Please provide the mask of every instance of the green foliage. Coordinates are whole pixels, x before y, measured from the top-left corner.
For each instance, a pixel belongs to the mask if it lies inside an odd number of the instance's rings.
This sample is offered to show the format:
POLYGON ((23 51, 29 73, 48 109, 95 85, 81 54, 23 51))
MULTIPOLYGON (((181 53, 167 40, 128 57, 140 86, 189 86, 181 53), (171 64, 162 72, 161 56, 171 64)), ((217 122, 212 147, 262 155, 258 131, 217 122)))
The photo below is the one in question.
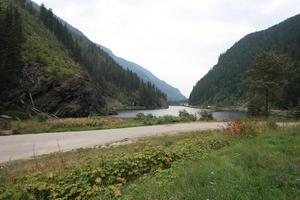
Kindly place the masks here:
POLYGON ((143 121, 144 125, 148 125, 165 124, 172 123, 185 122, 196 121, 197 119, 195 115, 189 114, 187 111, 183 110, 185 111, 180 111, 179 116, 179 117, 168 115, 158 117, 151 115, 153 114, 144 115, 143 113, 139 113, 137 114, 135 119, 139 121, 143 121))
POLYGON ((265 114, 268 115, 269 111, 269 105, 270 101, 278 99, 281 92, 285 85, 288 81, 288 71, 290 70, 291 64, 290 60, 288 56, 283 54, 276 54, 272 52, 262 52, 256 56, 256 61, 255 66, 251 72, 251 82, 255 92, 259 92, 261 89, 264 96, 265 102, 265 114))
POLYGON ((136 115, 136 119, 139 120, 144 120, 146 116, 144 116, 146 115, 142 113, 139 113, 136 115))
POLYGON ((208 121, 210 121, 214 119, 213 116, 212 112, 207 111, 203 110, 205 111, 201 111, 200 116, 201 114, 201 120, 208 121))
POLYGON ((220 104, 224 105, 241 104, 247 103, 253 94, 249 92, 251 83, 249 80, 249 75, 248 71, 255 67, 255 56, 262 52, 273 52, 282 54, 283 53, 287 54, 295 64, 291 68, 289 71, 290 73, 287 80, 288 82, 283 91, 280 100, 278 99, 276 104, 284 108, 291 104, 295 107, 300 96, 300 46, 300 15, 297 15, 277 25, 263 31, 253 33, 246 36, 235 44, 228 50, 220 56, 217 64, 199 81, 195 85, 189 99, 189 103, 192 105, 216 105, 220 104))
POLYGON ((24 41, 23 32, 23 25, 22 18, 19 11, 17 7, 16 7, 11 3, 6 5, 1 2, 0 5, 0 73, 0 92, 6 91, 12 88, 17 82, 20 76, 22 67, 21 46, 24 41))
POLYGON ((159 147, 148 146, 137 152, 129 154, 123 153, 110 154, 96 158, 86 163, 76 166, 65 168, 63 172, 50 171, 46 172, 41 172, 27 175, 17 180, 17 184, 11 187, 11 191, 25 191, 25 194, 36 199, 103 199, 101 198, 113 199, 124 195, 121 190, 122 186, 131 182, 145 174, 154 173, 171 168, 174 163, 184 160, 194 160, 206 157, 208 152, 222 148, 228 145, 228 140, 224 138, 220 140, 210 138, 203 140, 202 136, 191 139, 182 140, 176 143, 172 143, 159 147))
POLYGON ((151 199, 170 200, 180 200, 184 199, 188 200, 201 199, 297 199, 300 194, 298 176, 299 178, 299 143, 300 141, 299 128, 291 128, 283 130, 267 132, 252 139, 242 140, 226 148, 213 152, 205 158, 191 162, 186 162, 180 165, 175 166, 170 170, 155 174, 148 175, 139 179, 126 187, 124 192, 125 196, 124 199, 133 200, 146 200, 151 199))
POLYGON ((144 106, 147 108, 156 108, 163 107, 166 103, 166 96, 152 84, 141 81, 137 75, 131 71, 125 70, 120 66, 105 52, 99 47, 85 38, 81 37, 77 40, 75 36, 64 23, 59 20, 53 13, 51 9, 48 9, 42 4, 40 9, 39 18, 50 31, 53 32, 56 37, 64 46, 69 52, 74 61, 75 61, 85 68, 95 83, 101 87, 107 95, 114 97, 127 104, 135 106, 144 106), (86 40, 86 43, 83 43, 82 40, 86 40))
POLYGON ((197 120, 197 116, 192 114, 191 114, 185 110, 181 110, 180 112, 179 110, 179 117, 182 119, 186 119, 188 121, 196 121, 197 120))
MULTIPOLYGON (((117 99, 125 105, 134 106, 140 105, 149 108, 155 108, 167 106, 165 95, 151 84, 142 82, 135 73, 122 68, 106 53, 99 47, 82 35, 78 36, 69 25, 62 21, 49 9, 42 5, 40 9, 36 9, 30 1, 16 0, 4 0, 0 2, 0 40, 0 87, 7 88, 6 84, 12 84, 17 82, 16 89, 18 91, 22 90, 25 94, 35 89, 30 86, 19 85, 22 68, 28 65, 30 69, 34 67, 35 78, 38 82, 41 80, 52 81, 62 83, 79 76, 85 83, 81 90, 97 95, 97 99, 101 99, 105 96, 117 99), (8 30, 1 28, 8 15, 4 14, 6 7, 12 8, 12 15, 9 15, 14 24, 8 30), (11 63, 1 58, 4 53, 12 56, 5 56, 11 63), (25 41, 20 42, 23 37, 19 35, 23 34, 25 41), (8 68, 8 65, 14 66, 8 68), (9 76, 5 75, 9 73, 9 76)), ((105 112, 105 105, 104 101, 100 100, 94 103, 95 110, 105 112)), ((11 101, 4 95, 4 102, 15 103, 11 101)), ((23 76, 25 73, 25 83, 27 80, 28 71, 23 72, 23 76)), ((45 95, 42 90, 42 94, 38 93, 39 99, 45 95)), ((47 111, 48 106, 41 106, 46 108, 43 110, 47 111)), ((62 101, 66 100, 64 95, 62 101)))
POLYGON ((264 97, 258 96, 257 95, 250 99, 250 101, 248 103, 248 116, 252 117, 256 117, 265 115, 264 105, 263 98, 264 97))

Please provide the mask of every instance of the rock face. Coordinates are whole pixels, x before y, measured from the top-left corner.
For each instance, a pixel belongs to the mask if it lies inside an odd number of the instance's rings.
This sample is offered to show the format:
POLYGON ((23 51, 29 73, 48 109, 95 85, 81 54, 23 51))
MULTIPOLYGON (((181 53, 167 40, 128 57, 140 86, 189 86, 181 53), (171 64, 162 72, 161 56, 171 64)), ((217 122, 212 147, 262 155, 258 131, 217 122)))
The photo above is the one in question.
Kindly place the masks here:
POLYGON ((63 78, 59 78, 53 75, 45 76, 43 72, 44 67, 38 64, 34 64, 26 62, 22 71, 22 77, 20 80, 20 86, 15 90, 8 93, 11 100, 10 103, 24 108, 35 107, 44 112, 54 114, 59 117, 74 117, 87 116, 92 113, 103 114, 106 112, 104 109, 106 104, 103 97, 100 93, 100 89, 93 85, 88 76, 84 76, 74 75, 63 78))

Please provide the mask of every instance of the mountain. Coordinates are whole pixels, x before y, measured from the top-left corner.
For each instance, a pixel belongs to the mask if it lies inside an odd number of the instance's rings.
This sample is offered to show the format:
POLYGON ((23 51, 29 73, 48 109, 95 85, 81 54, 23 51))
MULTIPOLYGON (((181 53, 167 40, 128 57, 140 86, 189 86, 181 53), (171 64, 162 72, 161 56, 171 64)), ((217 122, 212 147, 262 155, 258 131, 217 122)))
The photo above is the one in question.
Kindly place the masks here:
POLYGON ((121 66, 125 69, 127 69, 136 73, 142 80, 146 82, 150 82, 167 95, 167 99, 172 102, 186 100, 186 97, 183 95, 181 93, 178 89, 161 80, 158 78, 152 73, 146 69, 139 65, 133 62, 127 60, 123 58, 117 56, 109 49, 101 45, 98 45, 106 52, 121 66))
MULTIPOLYGON (((127 60, 123 58, 117 56, 109 49, 99 44, 97 45, 104 51, 109 54, 109 56, 113 58, 119 65, 125 69, 127 69, 135 73, 139 76, 139 78, 145 82, 150 82, 154 85, 160 90, 167 95, 167 97, 168 101, 173 102, 179 101, 186 100, 186 97, 176 88, 170 85, 164 81, 158 78, 152 73, 150 71, 135 63, 127 60)), ((71 32, 76 36, 82 39, 87 40, 89 39, 79 30, 58 17, 58 18, 62 23, 66 25, 70 32, 71 32)), ((39 10, 39 6, 35 3, 31 2, 35 10, 39 10)))
POLYGON ((220 55, 218 62, 202 79, 198 81, 190 95, 189 99, 189 103, 193 105, 206 105, 210 104, 229 105, 245 104, 251 96, 250 91, 249 74, 249 70, 253 68, 256 55, 261 52, 272 52, 284 54, 288 54, 293 61, 294 65, 290 75, 288 87, 284 91, 281 101, 281 105, 289 105, 296 106, 297 103, 300 96, 300 20, 300 15, 297 15, 265 30, 249 34, 236 43, 229 49, 225 53, 220 55))
POLYGON ((137 106, 147 108, 161 108, 167 106, 166 95, 149 82, 142 81, 134 72, 124 69, 105 52, 76 29, 72 27, 54 15, 51 9, 47 9, 44 5, 40 7, 28 0, 1 0, 0 5, 0 92, 0 112, 19 115, 31 115, 37 110, 53 114, 62 117, 78 117, 93 114, 107 114, 119 107, 137 106))

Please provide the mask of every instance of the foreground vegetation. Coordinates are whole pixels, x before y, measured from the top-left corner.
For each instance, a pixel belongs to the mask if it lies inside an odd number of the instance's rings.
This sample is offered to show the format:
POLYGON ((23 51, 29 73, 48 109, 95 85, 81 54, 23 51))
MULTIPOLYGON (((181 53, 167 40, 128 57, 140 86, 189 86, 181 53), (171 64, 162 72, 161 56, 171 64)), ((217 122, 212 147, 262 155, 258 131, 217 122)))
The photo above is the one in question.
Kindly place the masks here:
POLYGON ((149 138, 124 146, 87 149, 82 149, 65 153, 58 153, 37 158, 32 161, 18 161, 7 164, 1 167, 0 194, 0 199, 275 199, 296 199, 299 195, 299 178, 300 174, 299 157, 300 127, 280 128, 272 123, 263 126, 249 120, 230 123, 227 128, 221 131, 199 132, 149 138))

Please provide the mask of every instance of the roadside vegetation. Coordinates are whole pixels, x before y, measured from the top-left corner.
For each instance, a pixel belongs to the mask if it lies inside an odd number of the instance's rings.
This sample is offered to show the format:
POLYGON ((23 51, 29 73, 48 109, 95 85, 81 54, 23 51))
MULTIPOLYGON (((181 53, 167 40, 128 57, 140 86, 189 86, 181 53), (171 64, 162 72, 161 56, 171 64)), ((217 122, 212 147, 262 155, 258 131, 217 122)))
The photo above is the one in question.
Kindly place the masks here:
POLYGON ((299 159, 300 127, 279 127, 272 122, 262 124, 252 120, 239 120, 228 124, 223 130, 178 134, 174 136, 165 136, 146 138, 130 144, 118 146, 110 145, 89 149, 82 149, 64 153, 60 152, 53 154, 34 158, 33 160, 24 160, 7 163, 0 168, 0 199, 225 199, 296 199, 299 195, 299 180, 300 172, 299 159))
MULTIPOLYGON (((173 123, 186 122, 191 122, 199 120, 196 115, 189 114, 186 110, 181 110, 178 117, 174 116, 168 116, 157 117, 150 114, 145 116, 143 113, 136 114, 138 115, 134 118, 123 118, 125 119, 110 117, 92 116, 84 118, 54 118, 43 113, 41 113, 29 120, 18 120, 12 122, 12 129, 14 134, 21 134, 40 133, 55 132, 72 131, 95 130, 107 129, 118 128, 135 127, 149 125, 169 124, 173 123)), ((213 120, 211 113, 204 113, 202 120, 208 121, 213 120)))

